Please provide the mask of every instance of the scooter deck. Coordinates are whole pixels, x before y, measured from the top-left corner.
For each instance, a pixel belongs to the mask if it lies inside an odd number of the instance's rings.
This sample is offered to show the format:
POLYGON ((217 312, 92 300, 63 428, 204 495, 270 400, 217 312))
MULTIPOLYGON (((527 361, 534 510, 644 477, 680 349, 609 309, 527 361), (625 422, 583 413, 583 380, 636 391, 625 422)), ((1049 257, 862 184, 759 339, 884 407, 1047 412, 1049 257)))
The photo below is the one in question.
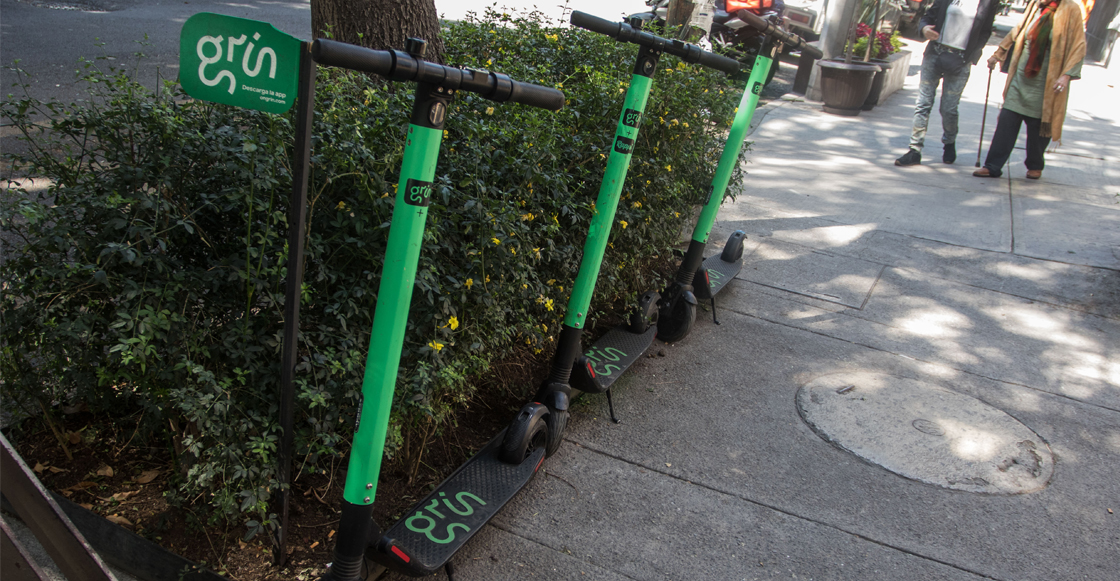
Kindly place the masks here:
POLYGON ((545 451, 543 447, 537 448, 522 463, 515 465, 501 461, 499 455, 505 430, 499 434, 397 522, 366 555, 391 570, 413 577, 425 576, 436 572, 531 480, 543 462, 545 451))
POLYGON ((715 296, 741 271, 743 263, 742 259, 732 262, 725 262, 719 254, 708 257, 702 264, 701 268, 707 270, 708 274, 710 292, 711 296, 715 296))
POLYGON ((588 365, 577 365, 573 368, 572 379, 572 387, 588 393, 601 393, 609 390, 611 385, 636 361, 643 355, 653 342, 656 335, 656 326, 652 325, 643 333, 633 333, 623 326, 613 328, 584 353, 588 365))

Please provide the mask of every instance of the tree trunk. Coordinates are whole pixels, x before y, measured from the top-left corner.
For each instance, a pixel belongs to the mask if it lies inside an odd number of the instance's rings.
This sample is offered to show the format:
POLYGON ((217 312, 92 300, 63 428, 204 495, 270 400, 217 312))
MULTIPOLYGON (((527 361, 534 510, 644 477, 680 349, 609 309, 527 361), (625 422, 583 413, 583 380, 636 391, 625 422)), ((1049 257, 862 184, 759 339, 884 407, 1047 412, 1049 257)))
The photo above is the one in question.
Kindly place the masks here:
POLYGON ((416 37, 428 41, 424 59, 442 63, 444 49, 439 34, 440 27, 434 0, 311 0, 311 12, 313 37, 327 37, 343 42, 380 50, 404 50, 406 37, 416 37))
POLYGON ((689 0, 670 0, 667 12, 667 25, 672 27, 688 24, 696 7, 696 2, 689 0))

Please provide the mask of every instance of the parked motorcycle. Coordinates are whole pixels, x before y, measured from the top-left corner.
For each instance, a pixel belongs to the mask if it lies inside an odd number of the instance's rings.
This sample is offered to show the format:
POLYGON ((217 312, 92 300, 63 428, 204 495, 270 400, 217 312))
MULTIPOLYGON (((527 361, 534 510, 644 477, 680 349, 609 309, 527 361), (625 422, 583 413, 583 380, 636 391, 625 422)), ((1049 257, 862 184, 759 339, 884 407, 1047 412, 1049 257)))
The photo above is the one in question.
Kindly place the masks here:
MULTIPOLYGON (((714 52, 734 58, 744 65, 743 73, 748 75, 755 58, 757 30, 736 17, 735 13, 740 10, 747 10, 754 14, 772 22, 783 30, 788 32, 783 14, 785 9, 784 0, 715 0, 711 18, 711 29, 707 33, 714 52)), ((645 0, 648 11, 634 14, 629 17, 630 22, 637 18, 644 27, 652 24, 664 27, 666 20, 670 0, 645 0)), ((772 80, 780 64, 775 60, 766 79, 767 84, 772 80)))

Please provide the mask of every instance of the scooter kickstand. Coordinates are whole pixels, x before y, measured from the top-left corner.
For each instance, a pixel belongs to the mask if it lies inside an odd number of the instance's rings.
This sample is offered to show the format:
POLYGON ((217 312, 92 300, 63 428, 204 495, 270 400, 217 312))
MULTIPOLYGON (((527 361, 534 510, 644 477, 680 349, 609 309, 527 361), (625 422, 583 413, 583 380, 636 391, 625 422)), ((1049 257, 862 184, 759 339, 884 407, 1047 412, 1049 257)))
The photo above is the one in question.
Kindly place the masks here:
POLYGON ((716 303, 713 295, 711 299, 712 312, 713 316, 713 322, 717 325, 721 325, 717 318, 716 309, 716 303))
POLYGON ((610 417, 613 423, 620 424, 621 420, 618 419, 615 414, 611 392, 612 391, 608 389, 605 393, 606 393, 610 417))
POLYGON ((454 581, 454 569, 450 561, 445 564, 444 570, 447 576, 448 581, 454 581))

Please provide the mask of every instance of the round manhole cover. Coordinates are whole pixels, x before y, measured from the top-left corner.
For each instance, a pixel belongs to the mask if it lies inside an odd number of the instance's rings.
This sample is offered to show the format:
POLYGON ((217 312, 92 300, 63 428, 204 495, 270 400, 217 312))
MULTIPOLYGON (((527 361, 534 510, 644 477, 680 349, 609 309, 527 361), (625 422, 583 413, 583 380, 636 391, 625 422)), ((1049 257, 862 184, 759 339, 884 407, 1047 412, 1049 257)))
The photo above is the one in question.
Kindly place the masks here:
POLYGON ((1047 444, 1030 429, 1006 413, 976 399, 921 381, 877 373, 857 372, 822 376, 803 386, 797 394, 797 405, 802 418, 824 439, 864 459, 904 477, 953 489, 974 492, 1012 494, 1033 492, 1045 488, 1053 472, 1053 456, 1047 444))

